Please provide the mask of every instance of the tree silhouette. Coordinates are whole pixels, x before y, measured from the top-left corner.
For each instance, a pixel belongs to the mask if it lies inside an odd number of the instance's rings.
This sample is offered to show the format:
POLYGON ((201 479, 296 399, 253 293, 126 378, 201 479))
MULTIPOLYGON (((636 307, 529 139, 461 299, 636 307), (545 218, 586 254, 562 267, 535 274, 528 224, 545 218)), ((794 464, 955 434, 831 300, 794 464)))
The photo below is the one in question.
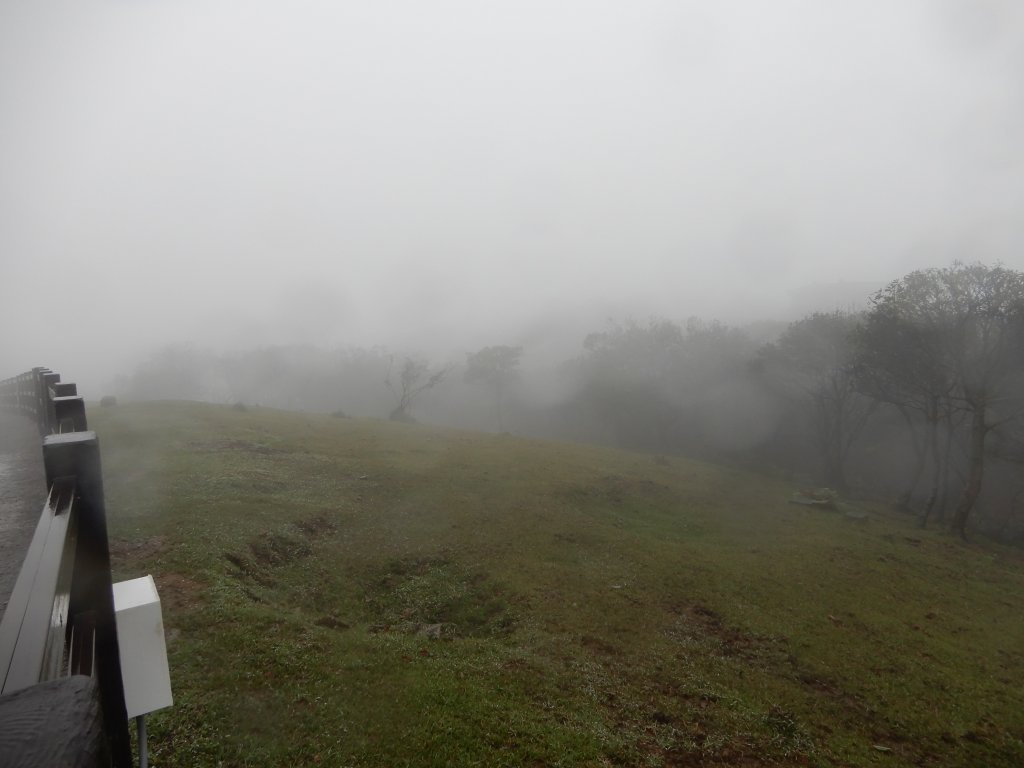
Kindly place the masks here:
POLYGON ((394 421, 414 422, 412 410, 415 401, 420 395, 434 387, 442 381, 450 369, 446 367, 430 373, 429 366, 426 362, 406 357, 399 372, 397 384, 392 380, 394 357, 390 361, 385 383, 396 399, 396 406, 388 417, 394 421))
POLYGON ((970 514, 982 489, 987 434, 995 427, 1018 416, 1021 411, 1021 385, 1024 380, 1024 273, 995 266, 955 264, 951 268, 918 270, 890 284, 876 295, 869 318, 884 318, 889 325, 898 324, 912 334, 912 343, 906 343, 903 355, 880 356, 884 372, 895 379, 912 381, 924 392, 932 388, 937 380, 939 389, 948 388, 950 400, 966 412, 970 420, 967 444, 968 465, 965 481, 952 521, 952 529, 963 537, 970 514), (906 365, 909 356, 925 363, 917 373, 906 365))
POLYGON ((503 408, 504 393, 509 383, 515 380, 523 347, 501 346, 490 346, 468 355, 464 378, 466 382, 480 384, 491 389, 494 395, 498 427, 499 431, 504 431, 503 408))

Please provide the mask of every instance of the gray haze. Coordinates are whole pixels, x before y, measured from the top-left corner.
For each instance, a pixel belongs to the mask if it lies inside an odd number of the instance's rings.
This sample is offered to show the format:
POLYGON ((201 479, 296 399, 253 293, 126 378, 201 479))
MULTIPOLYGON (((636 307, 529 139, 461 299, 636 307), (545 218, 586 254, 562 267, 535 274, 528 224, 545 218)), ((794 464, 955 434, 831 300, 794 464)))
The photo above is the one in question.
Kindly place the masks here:
POLYGON ((609 317, 698 315, 733 322, 791 318, 843 285, 864 292, 920 266, 946 266, 955 258, 1024 267, 1024 3, 1006 0, 603 2, 363 2, 144 0, 114 2, 5 0, 0 13, 0 378, 43 363, 94 385, 159 344, 184 342, 214 348, 305 342, 329 346, 383 344, 445 358, 494 342, 543 347, 557 328, 575 343, 609 317))

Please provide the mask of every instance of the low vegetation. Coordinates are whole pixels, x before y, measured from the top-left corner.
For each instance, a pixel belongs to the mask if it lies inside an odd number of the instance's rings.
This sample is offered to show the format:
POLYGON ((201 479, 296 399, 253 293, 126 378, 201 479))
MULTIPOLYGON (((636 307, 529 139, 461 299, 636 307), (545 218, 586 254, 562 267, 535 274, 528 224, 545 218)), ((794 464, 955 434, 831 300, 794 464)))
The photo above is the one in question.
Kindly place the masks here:
POLYGON ((797 488, 781 481, 700 462, 405 424, 192 404, 154 403, 96 410, 89 418, 102 443, 116 580, 153 573, 162 597, 176 705, 148 719, 154 766, 224 765, 437 766, 623 765, 1014 766, 1024 764, 1024 560, 1018 551, 916 529, 908 518, 845 500, 834 510, 788 503, 797 488))

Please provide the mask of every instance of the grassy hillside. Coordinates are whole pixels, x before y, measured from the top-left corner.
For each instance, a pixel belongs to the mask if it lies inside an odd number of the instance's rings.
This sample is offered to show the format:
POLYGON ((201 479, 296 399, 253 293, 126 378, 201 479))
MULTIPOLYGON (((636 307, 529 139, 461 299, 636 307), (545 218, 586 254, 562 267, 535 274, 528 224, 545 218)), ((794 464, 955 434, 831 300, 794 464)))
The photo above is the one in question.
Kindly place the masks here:
POLYGON ((867 522, 786 503, 794 488, 780 482, 702 463, 427 427, 188 404, 152 404, 96 410, 89 419, 101 438, 117 579, 153 573, 163 599, 176 706, 149 719, 153 765, 520 766, 627 765, 1018 766, 1024 764, 1024 561, 1017 551, 961 543, 871 508, 867 522))

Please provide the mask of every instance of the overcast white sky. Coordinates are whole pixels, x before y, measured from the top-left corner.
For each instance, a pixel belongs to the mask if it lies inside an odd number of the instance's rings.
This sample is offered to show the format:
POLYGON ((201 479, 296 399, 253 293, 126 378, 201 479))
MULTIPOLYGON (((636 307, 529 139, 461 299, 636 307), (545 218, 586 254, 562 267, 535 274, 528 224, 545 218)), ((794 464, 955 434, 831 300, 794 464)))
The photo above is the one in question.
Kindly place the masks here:
POLYGON ((795 289, 839 281, 879 283, 957 258, 1024 267, 1024 4, 1015 0, 718 0, 647 2, 457 0, 393 2, 227 0, 3 0, 0 17, 0 377, 43 363, 81 380, 127 363, 147 346, 180 341, 215 347, 297 342, 417 346, 438 357, 490 343, 540 344, 552 322, 577 323, 584 331, 610 316, 715 317, 733 321, 790 317, 795 289))

